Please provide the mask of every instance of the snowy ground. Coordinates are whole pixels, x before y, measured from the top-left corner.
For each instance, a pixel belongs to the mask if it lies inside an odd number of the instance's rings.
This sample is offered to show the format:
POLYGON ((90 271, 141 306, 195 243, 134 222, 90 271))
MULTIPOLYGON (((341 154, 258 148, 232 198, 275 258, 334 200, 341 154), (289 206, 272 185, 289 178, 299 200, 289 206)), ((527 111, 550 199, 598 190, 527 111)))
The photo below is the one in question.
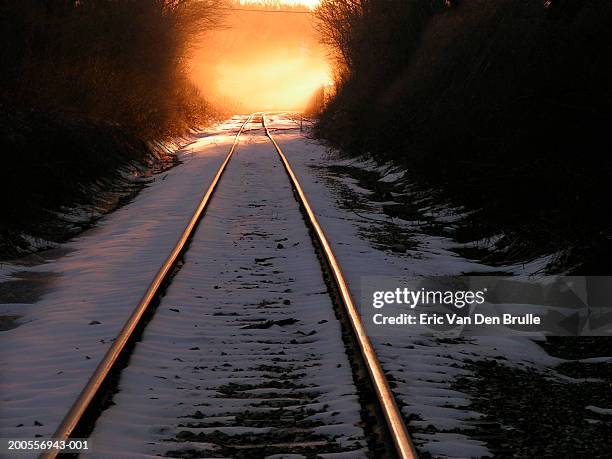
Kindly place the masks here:
MULTIPOLYGON (((359 187, 356 180, 330 173, 329 166, 349 165, 365 170, 375 170, 389 173, 383 180, 390 182, 401 179, 402 175, 366 161, 338 160, 330 156, 322 146, 297 132, 279 130, 273 133, 292 165, 333 247, 357 301, 362 300, 361 286, 374 276, 385 276, 397 278, 427 275, 460 275, 466 273, 484 273, 498 271, 499 267, 491 267, 476 263, 459 256, 450 249, 459 245, 449 236, 433 236, 423 232, 421 222, 392 219, 393 226, 404 234, 409 234, 410 241, 405 250, 399 251, 390 244, 386 249, 367 236, 385 231, 390 218, 382 211, 382 204, 393 204, 392 196, 386 203, 368 201, 369 191, 359 187), (347 200, 353 203, 366 201, 357 212, 341 204, 347 200)), ((382 337, 377 329, 370 331, 383 368, 394 382, 394 392, 403 404, 402 408, 419 448, 437 457, 480 457, 490 454, 483 443, 470 438, 464 433, 480 415, 466 409, 470 398, 451 388, 452 381, 459 376, 470 376, 461 363, 467 358, 478 359, 502 356, 510 365, 546 367, 558 363, 558 359, 548 356, 541 347, 529 339, 511 337, 480 337, 459 342, 441 342, 430 337, 409 335, 404 331, 390 331, 382 337)), ((549 260, 541 259, 528 264, 504 267, 504 271, 519 274, 529 274, 542 268, 549 260)), ((458 217, 451 209, 432 210, 439 221, 447 223, 451 234, 451 222, 458 217)), ((291 127, 291 122, 286 120, 276 120, 276 126, 291 127)), ((366 326, 374 327, 367 320, 366 326)))
POLYGON ((2 265, 2 275, 7 279, 45 279, 42 298, 32 304, 22 303, 19 296, 1 307, 0 315, 19 316, 20 326, 0 333, 0 365, 4 369, 0 375, 2 387, 2 409, 0 413, 0 437, 13 438, 40 436, 47 437, 53 433, 59 421, 142 295, 148 284, 176 241, 227 152, 242 118, 237 118, 211 131, 196 135, 192 144, 179 154, 183 164, 162 174, 131 203, 102 219, 97 227, 64 245, 56 258, 35 266, 2 265))
MULTIPOLYGON (((0 274, 6 279, 40 280, 42 296, 0 305, 0 316, 19 316, 17 327, 0 333, 1 385, 0 437, 18 438, 51 435, 60 420, 135 304, 178 236, 229 147, 241 118, 196 136, 195 142, 180 154, 183 164, 161 175, 131 203, 103 219, 98 226, 65 245, 57 258, 35 266, 3 266, 0 274)), ((273 266, 259 267, 253 254, 244 257, 233 249, 269 249, 270 239, 253 235, 240 239, 246 229, 242 223, 246 210, 268 221, 256 220, 267 236, 277 229, 291 240, 303 241, 303 231, 290 219, 287 225, 265 205, 273 201, 285 211, 285 198, 263 186, 270 173, 283 170, 266 159, 268 170, 259 170, 260 162, 250 165, 262 190, 258 193, 235 183, 236 196, 222 194, 212 201, 216 207, 226 200, 236 205, 227 233, 233 244, 222 246, 222 222, 212 221, 210 232, 203 231, 186 258, 192 269, 181 271, 147 333, 148 338, 123 380, 125 391, 117 396, 118 406, 104 413, 94 438, 112 454, 114 446, 104 439, 115 434, 127 445, 136 446, 138 438, 156 438, 143 453, 152 454, 163 450, 158 440, 176 435, 176 425, 166 419, 195 414, 171 403, 179 386, 185 399, 195 395, 195 378, 203 379, 201 387, 211 391, 227 382, 234 368, 247 366, 246 348, 215 333, 218 328, 239 326, 230 316, 214 315, 214 311, 241 311, 239 284, 233 281, 233 266, 242 264, 248 269, 242 277, 299 279, 288 271, 302 269, 303 260, 313 256, 301 254, 300 263, 293 259, 272 260, 273 266), (186 383, 160 378, 155 384, 139 392, 137 388, 143 374, 171 377, 189 366, 198 368, 186 383), (210 290, 211 265, 194 265, 199 257, 215 260, 213 266, 225 272, 215 279, 220 288, 210 290), (232 367, 219 368, 212 360, 222 344, 233 348, 224 357, 232 367), (219 310, 199 311, 196 296, 210 299, 219 310), (179 358, 165 368, 147 366, 149 362, 166 357, 179 358), (188 348, 200 346, 202 363, 198 365, 188 348), (256 207, 239 208, 237 198, 256 207), (144 407, 155 422, 139 414, 144 407), (119 426, 106 422, 121 417, 119 426), (193 338, 200 344, 187 345, 193 338)), ((338 257, 356 299, 360 300, 363 280, 372 276, 407 276, 472 273, 500 270, 467 260, 451 250, 457 244, 452 238, 453 209, 429 210, 448 232, 434 236, 422 230, 420 222, 398 219, 392 221, 400 247, 380 243, 390 218, 382 211, 382 203, 369 201, 369 191, 359 187, 355 179, 332 173, 328 166, 350 165, 366 170, 384 170, 367 162, 331 160, 324 147, 304 137, 289 117, 272 117, 273 134, 289 159, 338 257), (347 199, 361 204, 358 211, 345 205, 347 199)), ((430 337, 391 333, 372 338, 383 366, 390 378, 419 448, 437 457, 480 457, 489 454, 484 443, 469 437, 469 430, 481 414, 468 411, 469 397, 451 386, 456 377, 471 376, 463 361, 503 356, 513 366, 546 368, 559 362, 531 340, 520 338, 476 338, 459 342, 441 342, 430 337)), ((273 308, 261 314, 254 305, 266 299, 249 292, 248 320, 275 320, 287 316, 301 321, 287 327, 275 325, 267 329, 252 329, 253 342, 248 350, 265 360, 265 351, 256 340, 262 336, 276 343, 299 331, 306 332, 321 320, 332 320, 326 303, 319 310, 297 293, 313 292, 313 285, 292 285, 291 304, 280 310, 273 308)), ((338 330, 318 325, 318 333, 308 344, 318 364, 329 365, 329 360, 342 358, 334 342, 338 330), (329 349, 329 359, 318 354, 329 349)), ((349 387, 347 380, 329 382, 316 368, 311 376, 318 387, 328 386, 330 404, 338 387, 349 387)), ((537 260, 528 266, 506 266, 503 271, 527 274, 539 270, 548 260, 537 260)), ((342 430, 351 426, 346 415, 356 408, 351 394, 342 404, 342 430)), ((213 416, 219 401, 206 400, 208 412, 201 408, 202 416, 213 416)), ((233 166, 247 175, 249 158, 245 155, 233 166)), ((287 343, 291 357, 301 361, 303 349, 287 343)), ((402 176, 394 170, 383 179, 391 183, 402 176)), ((232 401, 232 411, 241 409, 243 401, 232 401)), ((256 385, 263 374, 256 370, 252 375, 256 385)), ((204 401, 211 394, 205 391, 199 398, 204 401)), ((392 195, 385 204, 394 204, 392 195)))
POLYGON ((175 457, 241 457, 248 445, 248 455, 288 453, 352 458, 365 457, 366 442, 360 426, 360 408, 352 374, 330 298, 326 292, 320 268, 299 208, 275 150, 261 129, 243 135, 181 268, 123 373, 114 405, 102 414, 91 439, 95 449, 94 457, 147 457, 165 453, 175 457))

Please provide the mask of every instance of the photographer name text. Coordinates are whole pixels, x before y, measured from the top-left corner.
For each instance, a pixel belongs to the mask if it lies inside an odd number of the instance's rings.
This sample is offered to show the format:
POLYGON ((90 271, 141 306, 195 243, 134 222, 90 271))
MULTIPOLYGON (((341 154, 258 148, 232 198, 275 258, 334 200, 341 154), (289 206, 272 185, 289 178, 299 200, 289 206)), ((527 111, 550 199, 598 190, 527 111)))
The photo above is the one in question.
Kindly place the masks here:
POLYGON ((445 314, 429 313, 410 314, 404 313, 396 315, 386 315, 379 313, 373 315, 372 319, 374 324, 379 325, 425 325, 434 326, 447 325, 451 326, 462 325, 541 325, 541 317, 537 315, 529 313, 530 314, 516 315, 507 313, 497 316, 491 316, 479 313, 476 313, 471 316, 466 316, 450 313, 445 314))

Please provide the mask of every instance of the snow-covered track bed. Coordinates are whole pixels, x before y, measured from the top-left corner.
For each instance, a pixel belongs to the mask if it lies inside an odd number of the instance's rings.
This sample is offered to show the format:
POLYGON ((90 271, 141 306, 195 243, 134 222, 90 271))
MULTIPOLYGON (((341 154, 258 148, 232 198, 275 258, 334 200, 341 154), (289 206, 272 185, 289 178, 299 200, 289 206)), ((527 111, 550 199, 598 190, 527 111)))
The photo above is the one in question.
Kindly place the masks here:
POLYGON ((230 457, 234 458, 293 457, 415 457, 414 450, 332 251, 285 157, 265 126, 265 115, 251 115, 242 126, 231 149, 176 247, 164 264, 138 306, 57 431, 55 438, 91 436, 91 457, 230 457))

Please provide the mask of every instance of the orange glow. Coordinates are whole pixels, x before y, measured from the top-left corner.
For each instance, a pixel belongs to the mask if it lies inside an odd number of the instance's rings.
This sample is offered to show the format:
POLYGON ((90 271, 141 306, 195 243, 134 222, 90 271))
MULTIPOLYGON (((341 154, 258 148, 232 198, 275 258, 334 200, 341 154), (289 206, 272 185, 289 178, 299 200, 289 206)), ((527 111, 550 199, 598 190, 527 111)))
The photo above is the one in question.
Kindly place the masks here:
POLYGON ((317 62, 314 63, 307 57, 280 52, 245 61, 220 63, 218 67, 219 77, 217 91, 224 98, 237 100, 246 108, 256 110, 284 109, 295 110, 303 108, 314 92, 329 81, 329 73, 327 67, 317 62))
MULTIPOLYGON (((191 77, 210 99, 235 112, 267 110, 302 110, 316 91, 331 80, 330 66, 324 48, 319 44, 310 14, 272 14, 248 11, 235 11, 226 18, 226 28, 206 34, 200 47, 195 52, 191 62, 191 77)), ((283 0, 286 4, 307 3, 311 7, 319 1, 297 2, 283 0)), ((271 4, 265 1, 255 3, 271 4)))

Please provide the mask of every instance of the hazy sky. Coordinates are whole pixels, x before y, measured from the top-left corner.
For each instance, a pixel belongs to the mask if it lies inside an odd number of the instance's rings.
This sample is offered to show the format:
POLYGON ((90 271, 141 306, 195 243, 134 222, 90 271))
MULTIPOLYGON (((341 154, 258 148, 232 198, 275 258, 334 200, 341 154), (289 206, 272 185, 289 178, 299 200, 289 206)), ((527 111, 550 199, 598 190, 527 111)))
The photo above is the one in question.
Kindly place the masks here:
POLYGON ((313 16, 309 14, 295 14, 234 11, 227 16, 225 28, 205 34, 201 45, 194 54, 191 63, 191 77, 210 97, 236 111, 279 109, 301 109, 315 91, 330 80, 330 72, 325 50, 319 43, 313 25, 313 16))

